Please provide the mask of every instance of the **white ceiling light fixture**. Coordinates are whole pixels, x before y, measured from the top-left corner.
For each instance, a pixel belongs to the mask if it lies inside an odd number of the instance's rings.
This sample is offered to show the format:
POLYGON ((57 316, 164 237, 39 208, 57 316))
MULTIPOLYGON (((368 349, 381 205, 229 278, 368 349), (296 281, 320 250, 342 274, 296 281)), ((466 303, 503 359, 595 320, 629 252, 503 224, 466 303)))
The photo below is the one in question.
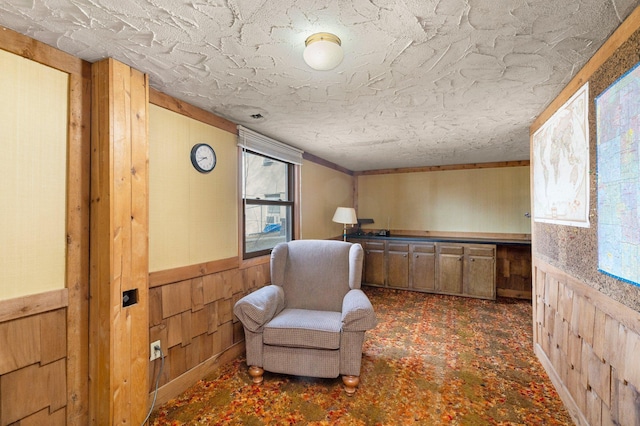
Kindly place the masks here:
POLYGON ((323 71, 330 70, 338 66, 341 62, 344 55, 341 46, 341 40, 336 35, 324 32, 320 32, 309 36, 305 41, 305 49, 303 55, 305 62, 312 68, 316 70, 323 71))

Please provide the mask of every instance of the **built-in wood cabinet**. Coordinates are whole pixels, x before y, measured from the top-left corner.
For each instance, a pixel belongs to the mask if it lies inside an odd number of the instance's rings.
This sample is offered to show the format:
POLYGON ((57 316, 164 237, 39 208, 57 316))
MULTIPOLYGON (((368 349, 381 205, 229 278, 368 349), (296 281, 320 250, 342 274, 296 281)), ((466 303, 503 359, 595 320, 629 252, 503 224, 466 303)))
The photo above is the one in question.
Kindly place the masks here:
POLYGON ((439 292, 458 295, 463 293, 463 271, 464 247, 459 244, 442 243, 437 245, 437 283, 436 290, 439 292))
POLYGON ((389 242, 387 245, 387 278, 386 282, 387 286, 398 288, 409 288, 409 243, 393 243, 389 242))
POLYGON ((381 241, 361 241, 364 251, 364 265, 363 282, 373 285, 384 286, 386 282, 385 251, 385 242, 381 241))
POLYGON ((414 290, 435 291, 436 273, 436 253, 435 244, 431 243, 423 244, 410 244, 411 261, 409 270, 410 286, 414 290))
POLYGON ((496 245, 485 245, 477 246, 475 245, 465 246, 464 270, 463 293, 467 295, 480 298, 496 299, 496 245))
POLYGON ((495 277, 496 261, 496 246, 491 244, 473 244, 437 243, 437 291, 442 293, 492 299, 496 298, 496 281, 495 277))
POLYGON ((365 252, 363 280, 364 284, 394 288, 491 299, 496 299, 496 244, 474 244, 451 242, 423 242, 396 240, 356 240, 363 245, 365 252))

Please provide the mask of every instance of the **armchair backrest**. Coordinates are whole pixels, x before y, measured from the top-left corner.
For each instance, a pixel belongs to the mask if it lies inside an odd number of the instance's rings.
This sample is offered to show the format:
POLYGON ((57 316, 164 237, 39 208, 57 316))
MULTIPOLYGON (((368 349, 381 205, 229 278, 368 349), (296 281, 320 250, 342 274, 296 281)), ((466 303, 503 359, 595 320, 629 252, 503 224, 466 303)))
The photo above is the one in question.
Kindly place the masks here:
POLYGON ((335 311, 340 312, 342 308, 342 300, 349 290, 360 288, 362 275, 363 253, 361 245, 335 240, 297 240, 286 243, 281 243, 275 246, 271 255, 271 283, 283 287, 286 307, 291 308, 335 311))

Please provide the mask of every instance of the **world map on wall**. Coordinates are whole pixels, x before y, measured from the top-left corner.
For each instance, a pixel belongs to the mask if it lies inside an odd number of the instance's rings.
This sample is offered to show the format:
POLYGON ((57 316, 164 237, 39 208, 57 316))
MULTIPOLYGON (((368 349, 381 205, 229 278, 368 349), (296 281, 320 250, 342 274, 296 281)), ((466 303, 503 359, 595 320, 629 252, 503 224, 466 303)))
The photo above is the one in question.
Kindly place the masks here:
POLYGON ((583 86, 534 133, 533 138, 534 220, 538 222, 542 222, 583 227, 589 227, 589 183, 588 179, 589 157, 588 96, 588 83, 583 86))
POLYGON ((597 135, 598 217, 598 266, 600 271, 636 285, 640 285, 640 93, 640 68, 638 64, 596 98, 597 135))

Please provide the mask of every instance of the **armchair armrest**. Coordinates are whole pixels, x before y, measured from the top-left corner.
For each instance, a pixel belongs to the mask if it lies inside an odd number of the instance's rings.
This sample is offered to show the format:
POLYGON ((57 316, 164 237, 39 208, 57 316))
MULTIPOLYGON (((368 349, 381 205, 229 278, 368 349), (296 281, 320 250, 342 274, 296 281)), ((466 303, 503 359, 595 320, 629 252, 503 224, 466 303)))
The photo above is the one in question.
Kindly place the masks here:
POLYGON ((343 300, 342 311, 342 322, 344 331, 365 331, 374 328, 377 324, 377 319, 372 306, 368 298, 362 290, 358 289, 351 289, 345 296, 343 300))
POLYGON ((253 332, 258 332, 267 322, 284 309, 284 295, 282 287, 275 285, 268 285, 257 290, 245 296, 236 302, 233 309, 234 313, 242 323, 244 327, 253 332))

